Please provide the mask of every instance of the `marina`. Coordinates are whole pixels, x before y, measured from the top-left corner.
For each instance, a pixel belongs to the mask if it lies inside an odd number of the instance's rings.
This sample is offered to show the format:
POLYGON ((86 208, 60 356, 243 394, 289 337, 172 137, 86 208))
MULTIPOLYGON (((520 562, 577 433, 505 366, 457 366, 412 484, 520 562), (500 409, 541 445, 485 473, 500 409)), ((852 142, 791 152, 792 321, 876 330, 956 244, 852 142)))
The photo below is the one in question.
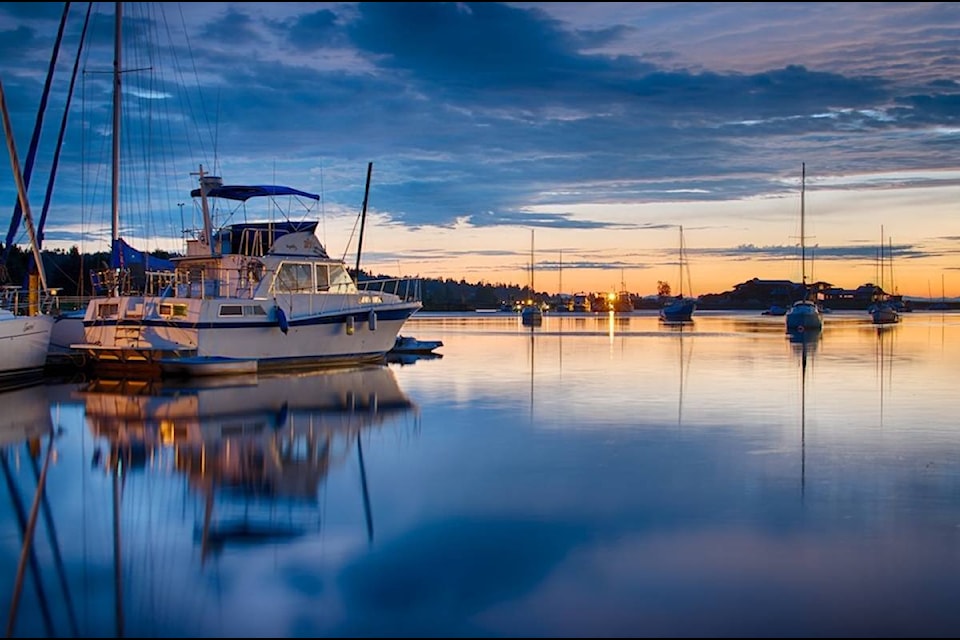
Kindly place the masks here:
POLYGON ((875 326, 866 312, 834 312, 814 336, 784 335, 784 318, 753 312, 698 311, 691 323, 663 323, 656 309, 626 314, 544 314, 542 326, 525 326, 517 313, 417 313, 404 325, 404 335, 444 345, 430 356, 316 371, 171 379, 47 378, 44 383, 0 394, 8 413, 24 417, 2 423, 7 500, 3 503, 2 530, 8 637, 345 637, 585 637, 877 637, 951 636, 960 618, 949 596, 960 586, 956 548, 960 443, 952 383, 960 350, 960 313, 916 311, 893 325, 875 326))

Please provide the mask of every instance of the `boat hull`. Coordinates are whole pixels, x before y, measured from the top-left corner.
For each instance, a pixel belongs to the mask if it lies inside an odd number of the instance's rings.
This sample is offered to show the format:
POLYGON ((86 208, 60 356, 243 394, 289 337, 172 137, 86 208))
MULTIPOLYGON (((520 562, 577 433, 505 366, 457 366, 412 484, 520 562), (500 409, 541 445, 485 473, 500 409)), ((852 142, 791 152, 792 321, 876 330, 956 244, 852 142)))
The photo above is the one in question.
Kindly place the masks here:
POLYGON ((792 305, 786 314, 785 320, 787 333, 791 333, 813 331, 818 331, 822 329, 822 318, 821 313, 816 304, 811 301, 798 301, 792 305))
POLYGON ((893 324, 899 322, 900 320, 899 312, 890 304, 885 303, 873 307, 870 312, 873 324, 893 324))
POLYGON ((94 369, 162 369, 164 363, 186 358, 209 362, 231 360, 256 362, 258 371, 378 361, 394 347, 396 338, 406 320, 422 307, 420 302, 387 302, 372 306, 337 304, 320 309, 315 301, 304 299, 292 302, 286 310, 268 300, 217 298, 121 297, 92 299, 84 320, 84 342, 71 345, 73 349, 84 352, 94 369))
POLYGON ((52 316, 42 314, 30 316, 16 316, 12 315, 0 317, 0 384, 7 386, 16 382, 42 374, 46 361, 54 320, 52 316))
POLYGON ((686 322, 692 320, 692 316, 696 308, 696 301, 692 300, 682 300, 671 303, 661 308, 660 313, 660 318, 665 321, 670 322, 686 322))

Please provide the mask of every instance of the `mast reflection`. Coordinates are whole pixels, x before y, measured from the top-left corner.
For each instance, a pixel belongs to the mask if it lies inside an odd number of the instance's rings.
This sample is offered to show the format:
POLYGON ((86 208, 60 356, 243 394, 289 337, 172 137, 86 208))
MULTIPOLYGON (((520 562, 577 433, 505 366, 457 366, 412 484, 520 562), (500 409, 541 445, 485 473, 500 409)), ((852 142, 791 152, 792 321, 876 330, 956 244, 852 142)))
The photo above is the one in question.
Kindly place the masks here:
POLYGON ((94 379, 77 393, 83 399, 89 428, 107 450, 105 457, 98 446, 93 459, 118 477, 135 468, 155 469, 172 457, 172 469, 185 475, 189 485, 202 500, 202 519, 198 533, 202 559, 228 544, 276 541, 298 536, 317 523, 316 510, 320 485, 333 468, 352 459, 354 447, 360 469, 368 536, 372 540, 373 531, 360 434, 390 425, 415 411, 414 403, 402 392, 390 367, 378 365, 286 375, 198 378, 183 382, 94 379))

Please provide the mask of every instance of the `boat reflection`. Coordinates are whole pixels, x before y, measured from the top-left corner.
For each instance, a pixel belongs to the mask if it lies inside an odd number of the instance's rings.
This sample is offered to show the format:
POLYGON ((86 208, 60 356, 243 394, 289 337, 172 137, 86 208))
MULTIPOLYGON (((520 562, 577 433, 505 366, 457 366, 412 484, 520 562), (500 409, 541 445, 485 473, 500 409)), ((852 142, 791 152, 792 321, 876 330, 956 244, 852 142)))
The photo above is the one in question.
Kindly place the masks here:
POLYGON ((48 399, 47 387, 41 381, 32 385, 0 392, 0 406, 4 407, 0 415, 0 447, 5 451, 24 443, 35 443, 41 438, 50 434, 53 428, 48 399))
POLYGON ((889 392, 893 379, 894 347, 895 330, 898 324, 883 324, 875 326, 876 338, 875 358, 879 393, 879 427, 884 425, 884 398, 885 390, 889 392))
POLYGON ((806 419, 806 390, 808 366, 812 363, 815 354, 822 339, 822 331, 808 331, 804 332, 788 332, 789 340, 794 353, 798 356, 800 363, 800 434, 801 456, 801 500, 805 495, 805 441, 806 419))
POLYGON ((332 468, 352 458, 354 448, 360 468, 368 537, 373 535, 360 433, 385 427, 414 412, 415 406, 399 387, 392 370, 383 364, 355 368, 266 376, 219 377, 186 381, 94 380, 76 392, 83 400, 89 429, 108 452, 105 457, 98 446, 93 461, 118 474, 171 457, 174 470, 184 475, 200 501, 197 531, 202 559, 228 544, 280 541, 302 535, 318 525, 317 503, 320 485, 332 468))

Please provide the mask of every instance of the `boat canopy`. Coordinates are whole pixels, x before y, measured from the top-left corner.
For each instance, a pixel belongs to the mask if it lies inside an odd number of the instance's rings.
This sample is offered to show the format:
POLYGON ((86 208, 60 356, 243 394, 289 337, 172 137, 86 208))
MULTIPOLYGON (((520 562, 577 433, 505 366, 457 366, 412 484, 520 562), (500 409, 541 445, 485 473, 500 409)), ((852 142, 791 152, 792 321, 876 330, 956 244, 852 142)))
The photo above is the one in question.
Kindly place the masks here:
POLYGON ((216 241, 223 253, 237 253, 245 255, 261 256, 268 252, 277 239, 291 233, 300 232, 315 233, 318 221, 304 221, 252 222, 234 223, 216 232, 216 241))
MULTIPOLYGON (((241 201, 245 201, 253 197, 280 196, 288 195, 304 197, 319 201, 319 195, 306 192, 285 186, 275 185, 225 185, 212 188, 207 192, 207 196, 241 201)), ((201 188, 191 190, 191 197, 202 197, 201 188)))
POLYGON ((112 268, 134 268, 139 267, 146 271, 174 271, 174 263, 168 259, 160 258, 142 250, 134 248, 121 238, 117 238, 112 245, 111 264, 112 268))

